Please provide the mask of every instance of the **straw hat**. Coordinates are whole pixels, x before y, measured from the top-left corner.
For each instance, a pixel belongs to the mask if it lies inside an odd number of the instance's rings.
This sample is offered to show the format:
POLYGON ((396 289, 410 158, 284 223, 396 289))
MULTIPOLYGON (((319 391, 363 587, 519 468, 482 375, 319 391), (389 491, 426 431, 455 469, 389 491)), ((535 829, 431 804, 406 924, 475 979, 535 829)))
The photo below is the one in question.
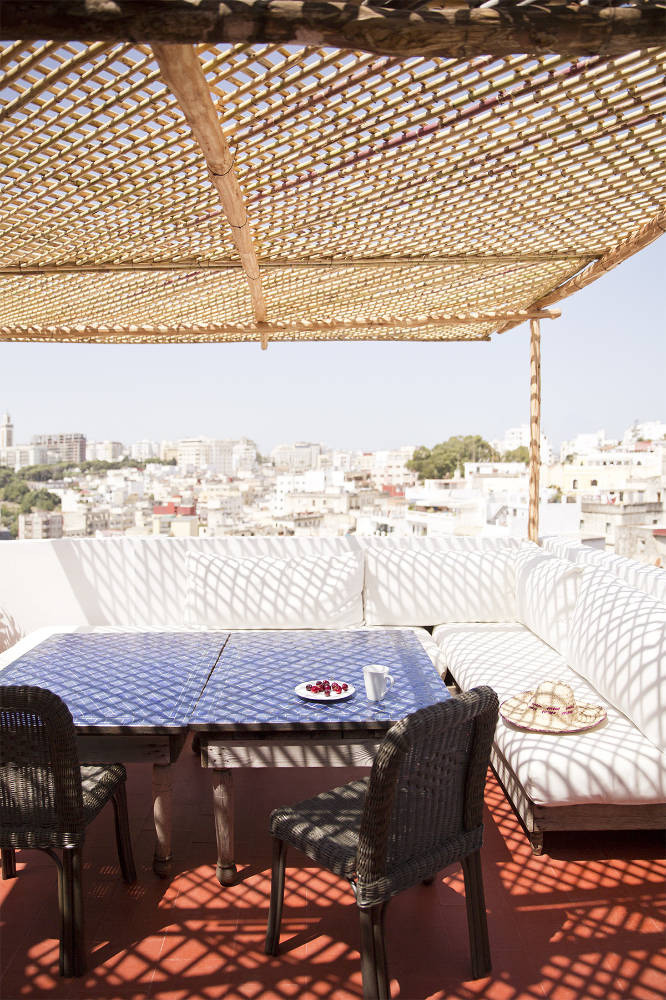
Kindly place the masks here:
POLYGON ((533 691, 526 691, 507 700, 500 705, 500 713, 505 720, 522 729, 545 733, 557 733, 578 732, 594 727, 606 717, 606 710, 601 705, 580 704, 576 702, 573 690, 569 685, 555 681, 544 681, 533 691))

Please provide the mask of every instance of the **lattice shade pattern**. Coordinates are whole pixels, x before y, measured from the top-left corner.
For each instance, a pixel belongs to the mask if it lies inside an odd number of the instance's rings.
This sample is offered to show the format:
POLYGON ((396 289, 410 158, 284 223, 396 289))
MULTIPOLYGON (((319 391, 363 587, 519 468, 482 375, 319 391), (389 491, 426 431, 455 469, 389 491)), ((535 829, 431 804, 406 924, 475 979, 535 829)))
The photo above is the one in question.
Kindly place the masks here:
MULTIPOLYGON (((267 45, 199 46, 197 51, 234 162, 258 256, 271 339, 483 339, 503 325, 496 317, 529 311, 546 294, 661 215, 666 204, 666 49, 648 49, 607 62, 596 55, 572 62, 557 56, 479 57, 466 61, 387 57, 336 50, 267 45)), ((1 47, 2 247, 0 266, 0 340, 258 340, 247 283, 211 175, 178 101, 164 83, 149 45, 15 42, 1 47)))

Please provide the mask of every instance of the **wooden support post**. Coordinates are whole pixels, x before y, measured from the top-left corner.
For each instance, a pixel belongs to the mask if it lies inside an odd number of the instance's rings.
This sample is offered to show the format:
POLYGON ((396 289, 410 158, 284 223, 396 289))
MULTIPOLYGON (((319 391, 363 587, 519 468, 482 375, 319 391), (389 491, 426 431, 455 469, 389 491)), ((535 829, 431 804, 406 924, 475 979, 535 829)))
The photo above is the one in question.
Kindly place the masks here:
POLYGON ((540 469, 540 434, 541 388, 540 357, 540 321, 534 318, 530 322, 530 440, 529 489, 528 539, 538 544, 539 530, 539 491, 540 469))
POLYGON ((216 870, 217 879, 222 886, 229 886, 235 882, 237 870, 234 860, 234 818, 233 781, 231 769, 216 768, 212 770, 213 807, 218 856, 216 870))
POLYGON ((170 764, 154 764, 152 785, 153 791, 153 811, 156 834, 156 839, 153 863, 153 869, 156 875, 165 878, 171 874, 172 868, 172 772, 170 764))

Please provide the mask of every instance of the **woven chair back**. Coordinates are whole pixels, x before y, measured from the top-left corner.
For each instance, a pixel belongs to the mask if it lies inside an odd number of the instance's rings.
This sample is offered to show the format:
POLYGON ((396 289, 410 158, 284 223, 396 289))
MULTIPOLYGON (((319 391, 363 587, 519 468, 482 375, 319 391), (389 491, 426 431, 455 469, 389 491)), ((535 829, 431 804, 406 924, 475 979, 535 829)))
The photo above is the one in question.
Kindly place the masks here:
POLYGON ((74 846, 82 841, 84 826, 81 775, 72 716, 64 702, 55 694, 43 688, 28 686, 2 686, 0 690, 0 846, 5 847, 59 847, 74 846))
POLYGON ((427 707, 405 718, 391 728, 378 751, 371 774, 360 831, 357 864, 359 904, 372 905, 433 874, 481 845, 483 794, 490 750, 498 713, 498 696, 488 687, 480 687, 459 697, 427 707))

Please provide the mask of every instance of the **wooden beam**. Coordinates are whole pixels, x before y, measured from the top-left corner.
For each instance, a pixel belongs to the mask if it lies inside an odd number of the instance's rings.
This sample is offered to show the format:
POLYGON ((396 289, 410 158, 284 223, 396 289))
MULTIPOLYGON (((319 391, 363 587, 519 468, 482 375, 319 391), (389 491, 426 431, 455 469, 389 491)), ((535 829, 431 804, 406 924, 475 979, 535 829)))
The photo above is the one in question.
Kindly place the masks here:
MULTIPOLYGON (((294 258, 261 260, 261 269, 339 269, 397 267, 433 268, 447 265, 470 266, 499 266, 517 263, 529 264, 568 260, 589 261, 597 259, 601 253, 582 253, 573 251, 569 253, 517 254, 454 254, 423 257, 398 256, 390 257, 373 256, 349 258, 294 258)), ((0 276, 27 276, 94 273, 207 272, 243 269, 240 260, 230 258, 207 260, 165 260, 157 261, 50 262, 0 265, 0 276)))
MULTIPOLYGON (((232 239, 239 253, 241 265, 248 281, 253 307, 254 318, 257 323, 265 323, 267 316, 256 252, 243 196, 234 168, 234 157, 225 139, 199 59, 193 47, 188 45, 153 44, 152 48, 163 78, 178 101, 204 156, 210 175, 231 228, 232 239)), ((266 348, 266 340, 262 337, 262 347, 266 348)))
POLYGON ((514 0, 499 0, 492 6, 471 7, 463 2, 418 10, 409 2, 395 8, 380 1, 347 3, 342 0, 223 0, 56 0, 0 1, 0 33, 3 39, 38 39, 177 43, 260 42, 338 47, 389 55, 468 58, 481 54, 502 56, 517 53, 541 55, 555 52, 570 58, 595 54, 613 58, 647 46, 663 44, 666 33, 666 12, 661 5, 635 2, 626 6, 579 3, 568 0, 543 0, 539 3, 519 4, 514 0))
MULTIPOLYGON (((347 330, 369 332, 396 329, 407 331, 421 329, 429 326, 496 325, 508 321, 524 322, 529 319, 554 319, 560 315, 558 310, 530 310, 512 314, 474 313, 454 315, 435 312, 417 317, 393 316, 324 319, 316 318, 241 324, 194 325, 145 327, 140 325, 115 327, 85 325, 59 326, 32 326, 0 327, 0 341, 21 340, 113 339, 120 338, 159 338, 221 340, 231 339, 252 341, 272 333, 287 335, 282 339, 318 339, 308 334, 330 334, 347 330)), ((389 339, 410 339, 397 336, 389 339)))
MULTIPOLYGON (((594 262, 534 302, 531 307, 535 309, 545 308, 566 298, 590 284, 656 240, 666 232, 666 208, 664 208, 650 221, 628 238, 606 253, 594 262)), ((497 332, 503 333, 520 324, 510 322, 497 332)))
POLYGON ((538 544, 539 532, 539 494, 540 472, 541 380, 541 350, 540 321, 534 318, 530 322, 530 433, 528 539, 538 544))
POLYGON ((666 207, 650 222, 645 225, 629 238, 624 241, 565 283, 539 299, 535 304, 535 308, 542 308, 566 298, 590 284, 656 240, 666 232, 666 207))

